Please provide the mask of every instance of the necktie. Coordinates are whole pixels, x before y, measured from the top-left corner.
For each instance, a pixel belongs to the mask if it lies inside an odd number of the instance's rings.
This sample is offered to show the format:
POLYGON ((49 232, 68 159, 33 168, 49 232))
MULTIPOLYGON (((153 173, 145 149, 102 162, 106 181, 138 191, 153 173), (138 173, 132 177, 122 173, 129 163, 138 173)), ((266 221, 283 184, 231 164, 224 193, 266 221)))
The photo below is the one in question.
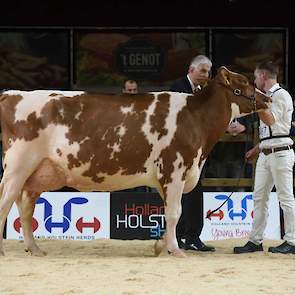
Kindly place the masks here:
POLYGON ((198 85, 194 88, 193 93, 199 92, 197 91, 201 90, 201 87, 202 86, 198 85))

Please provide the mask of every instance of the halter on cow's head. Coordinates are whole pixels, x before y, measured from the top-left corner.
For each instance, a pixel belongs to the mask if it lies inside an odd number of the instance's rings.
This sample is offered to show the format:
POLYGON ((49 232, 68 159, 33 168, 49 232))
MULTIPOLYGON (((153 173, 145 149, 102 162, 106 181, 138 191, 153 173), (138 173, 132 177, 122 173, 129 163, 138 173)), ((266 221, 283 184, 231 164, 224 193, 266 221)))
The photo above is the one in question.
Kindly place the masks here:
POLYGON ((246 115, 250 113, 259 111, 264 110, 268 108, 271 101, 271 98, 256 88, 255 88, 254 84, 250 84, 248 79, 246 76, 230 71, 224 66, 219 68, 217 74, 215 78, 217 82, 229 90, 227 91, 231 104, 233 117, 240 117, 246 115))

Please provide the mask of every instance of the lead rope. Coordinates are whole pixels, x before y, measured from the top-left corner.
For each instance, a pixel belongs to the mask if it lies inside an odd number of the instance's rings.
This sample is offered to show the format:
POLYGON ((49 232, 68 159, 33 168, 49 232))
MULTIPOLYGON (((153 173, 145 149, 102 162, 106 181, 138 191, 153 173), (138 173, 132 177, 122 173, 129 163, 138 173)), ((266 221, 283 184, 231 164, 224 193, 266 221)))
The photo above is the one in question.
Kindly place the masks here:
MULTIPOLYGON (((234 192, 235 191, 232 191, 225 201, 217 208, 212 211, 208 211, 206 217, 206 219, 209 219, 211 215, 218 211, 218 210, 224 206, 224 204, 226 204, 231 197, 234 192)), ((243 170, 244 171, 245 171, 245 167, 247 163, 246 158, 240 171, 240 172, 236 187, 238 187, 239 186, 243 170)))
MULTIPOLYGON (((207 212, 206 219, 209 219, 211 215, 218 211, 221 208, 226 204, 231 197, 234 192, 232 191, 225 201, 217 208, 212 211, 207 212)), ((237 181, 236 187, 238 187, 239 186, 243 171, 245 171, 246 163, 247 165, 247 160, 245 159, 240 171, 238 180, 237 181)), ((250 125, 250 126, 253 125, 254 127, 254 119, 253 114, 251 117, 252 121, 250 125)), ((246 143, 249 139, 249 133, 247 133, 246 139, 246 143)))

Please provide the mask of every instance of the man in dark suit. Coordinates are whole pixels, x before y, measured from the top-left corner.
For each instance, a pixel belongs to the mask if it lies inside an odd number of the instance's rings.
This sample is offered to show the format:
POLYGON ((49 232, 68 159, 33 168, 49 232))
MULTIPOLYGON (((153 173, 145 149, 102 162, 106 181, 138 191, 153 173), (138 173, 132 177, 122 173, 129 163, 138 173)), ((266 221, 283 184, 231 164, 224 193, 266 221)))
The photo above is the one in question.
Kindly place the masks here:
MULTIPOLYGON (((204 224, 203 207, 203 191, 200 181, 195 188, 189 193, 183 195, 182 202, 182 214, 177 225, 176 232, 177 240, 180 248, 187 250, 204 251, 215 251, 215 248, 204 244, 199 238, 204 224)), ((188 74, 184 77, 173 84, 169 90, 177 92, 194 93, 201 89, 202 82, 208 79, 212 64, 209 58, 203 55, 197 55, 192 61, 189 67, 188 74)))

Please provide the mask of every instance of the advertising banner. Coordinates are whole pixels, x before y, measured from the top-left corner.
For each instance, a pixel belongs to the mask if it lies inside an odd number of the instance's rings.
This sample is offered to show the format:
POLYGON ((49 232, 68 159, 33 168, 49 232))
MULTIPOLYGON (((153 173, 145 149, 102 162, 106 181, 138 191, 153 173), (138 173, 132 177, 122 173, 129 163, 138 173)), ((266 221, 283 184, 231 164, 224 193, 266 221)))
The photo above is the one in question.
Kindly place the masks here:
MULTIPOLYGON (((206 241, 213 240, 218 240, 234 238, 246 238, 250 233, 253 221, 253 192, 235 192, 224 206, 216 212, 208 219, 205 218, 208 212, 210 212, 217 208, 226 200, 230 193, 228 192, 204 192, 204 227, 201 235, 201 239, 206 241)), ((269 214, 265 234, 265 238, 270 239, 280 239, 280 221, 279 204, 276 193, 271 193, 269 201, 269 214)))
MULTIPOLYGON (((38 238, 81 240, 93 240, 99 238, 110 238, 110 224, 109 220, 110 210, 110 193, 108 192, 58 192, 47 192, 42 194, 37 201, 32 224, 34 236, 38 238)), ((23 239, 22 231, 17 206, 14 204, 7 219, 7 239, 23 239)))
POLYGON ((157 193, 137 193, 120 192, 111 194, 111 231, 110 236, 114 239, 157 239, 164 233, 165 223, 163 201, 157 193))

